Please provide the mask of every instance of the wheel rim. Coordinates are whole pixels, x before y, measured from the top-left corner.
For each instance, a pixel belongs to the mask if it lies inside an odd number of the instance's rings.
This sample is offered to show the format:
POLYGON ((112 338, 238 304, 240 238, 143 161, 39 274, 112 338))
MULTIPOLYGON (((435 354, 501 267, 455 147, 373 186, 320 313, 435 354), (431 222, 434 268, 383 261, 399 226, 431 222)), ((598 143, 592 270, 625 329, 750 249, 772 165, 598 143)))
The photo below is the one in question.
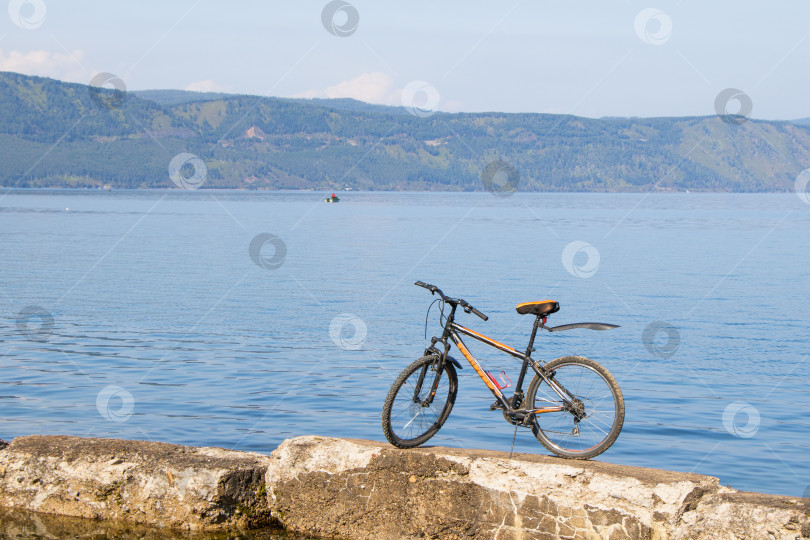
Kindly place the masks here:
POLYGON ((391 406, 390 421, 391 430, 394 436, 403 441, 409 441, 414 440, 427 433, 438 424, 451 396, 451 385, 450 378, 446 373, 442 373, 434 398, 430 405, 425 408, 422 404, 430 392, 435 374, 428 365, 419 394, 415 402, 414 397, 415 390, 422 368, 421 366, 411 373, 399 388, 391 406))
MULTIPOLYGON (((574 411, 565 411, 539 414, 535 417, 536 424, 550 445, 562 452, 571 454, 584 453, 591 451, 608 439, 617 421, 618 410, 616 397, 608 381, 595 369, 586 365, 571 363, 554 367, 555 379, 581 402, 585 417, 576 423, 574 411)), ((542 383, 537 390, 532 408, 539 408, 549 406, 563 406, 563 401, 547 384, 542 383)))

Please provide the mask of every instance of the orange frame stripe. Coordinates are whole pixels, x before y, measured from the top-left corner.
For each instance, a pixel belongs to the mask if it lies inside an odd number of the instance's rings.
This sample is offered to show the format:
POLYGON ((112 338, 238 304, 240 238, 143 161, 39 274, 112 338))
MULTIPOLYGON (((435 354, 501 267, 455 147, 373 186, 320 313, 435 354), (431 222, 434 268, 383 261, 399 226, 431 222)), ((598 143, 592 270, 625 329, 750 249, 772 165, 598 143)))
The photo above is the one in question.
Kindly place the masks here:
POLYGON ((490 390, 497 395, 503 396, 503 394, 492 382, 486 375, 478 363, 457 335, 450 334, 457 347, 472 366, 476 372, 490 390))
POLYGON ((535 414, 539 414, 551 412, 558 412, 563 410, 563 408, 561 407, 550 407, 548 408, 544 408, 538 409, 531 411, 531 412, 535 414))
POLYGON ((473 330, 465 327, 461 327, 466 331, 484 340, 489 341, 504 349, 514 352, 518 352, 513 348, 500 342, 473 330))

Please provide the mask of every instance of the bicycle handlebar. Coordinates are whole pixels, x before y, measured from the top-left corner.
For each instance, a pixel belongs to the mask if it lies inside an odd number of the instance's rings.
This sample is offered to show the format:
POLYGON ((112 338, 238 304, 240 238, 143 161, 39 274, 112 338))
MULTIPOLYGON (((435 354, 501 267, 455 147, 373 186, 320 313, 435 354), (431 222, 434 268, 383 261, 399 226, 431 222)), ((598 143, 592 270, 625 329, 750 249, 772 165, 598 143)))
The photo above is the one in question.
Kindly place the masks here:
POLYGON ((420 281, 417 281, 413 284, 430 290, 432 293, 436 290, 438 290, 438 288, 432 285, 430 285, 420 281))
POLYGON ((431 291, 432 294, 438 293, 442 300, 448 303, 462 306, 465 312, 474 314, 481 318, 482 320, 487 321, 489 317, 484 314, 475 308, 465 300, 459 298, 455 299, 448 297, 436 286, 419 281, 417 281, 413 284, 419 286, 431 291))

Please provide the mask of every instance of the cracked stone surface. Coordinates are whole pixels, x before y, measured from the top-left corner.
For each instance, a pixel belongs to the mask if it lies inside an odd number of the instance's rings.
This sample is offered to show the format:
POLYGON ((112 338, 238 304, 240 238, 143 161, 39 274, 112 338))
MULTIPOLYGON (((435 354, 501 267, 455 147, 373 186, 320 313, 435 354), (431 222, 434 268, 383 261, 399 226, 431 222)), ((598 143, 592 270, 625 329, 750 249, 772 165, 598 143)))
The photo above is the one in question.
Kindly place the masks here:
POLYGON ((307 436, 287 440, 274 451, 266 477, 269 503, 276 517, 290 529, 315 534, 359 538, 426 538, 571 539, 801 538, 810 536, 810 507, 807 499, 742 493, 719 485, 718 479, 709 476, 532 455, 516 455, 511 459, 502 452, 434 447, 400 450, 379 442, 307 436))
MULTIPOLYGON (((308 436, 284 441, 270 456, 212 448, 194 448, 163 443, 54 436, 19 437, 0 451, 0 506, 64 516, 122 521, 189 531, 246 529, 279 522, 293 532, 358 539, 414 538, 581 539, 810 539, 810 499, 741 492, 720 486, 714 477, 590 461, 573 461, 547 456, 517 454, 511 458, 502 452, 434 447, 400 450, 380 442, 308 436)), ((42 517, 15 520, 17 528, 41 530, 42 517)), ((98 530, 101 525, 88 523, 88 530, 98 530)), ((68 526, 55 521, 52 527, 68 526)))
POLYGON ((270 519, 266 501, 263 478, 270 459, 264 455, 213 448, 197 448, 154 442, 56 436, 30 436, 15 438, 10 445, 0 452, 0 506, 75 517, 118 520, 191 530, 250 527, 265 523, 270 519))

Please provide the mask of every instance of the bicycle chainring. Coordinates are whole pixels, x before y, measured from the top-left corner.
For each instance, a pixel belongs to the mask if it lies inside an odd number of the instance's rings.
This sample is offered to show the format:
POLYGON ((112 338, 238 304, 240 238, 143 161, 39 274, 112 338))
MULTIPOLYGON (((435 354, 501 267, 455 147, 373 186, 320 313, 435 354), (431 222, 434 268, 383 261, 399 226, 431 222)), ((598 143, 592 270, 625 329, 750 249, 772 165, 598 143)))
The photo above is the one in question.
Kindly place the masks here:
MULTIPOLYGON (((524 397, 520 394, 515 394, 508 400, 512 409, 518 409, 521 405, 524 397)), ((514 416, 505 410, 501 410, 505 420, 513 426, 519 422, 523 423, 523 420, 518 420, 514 418, 514 416)))

